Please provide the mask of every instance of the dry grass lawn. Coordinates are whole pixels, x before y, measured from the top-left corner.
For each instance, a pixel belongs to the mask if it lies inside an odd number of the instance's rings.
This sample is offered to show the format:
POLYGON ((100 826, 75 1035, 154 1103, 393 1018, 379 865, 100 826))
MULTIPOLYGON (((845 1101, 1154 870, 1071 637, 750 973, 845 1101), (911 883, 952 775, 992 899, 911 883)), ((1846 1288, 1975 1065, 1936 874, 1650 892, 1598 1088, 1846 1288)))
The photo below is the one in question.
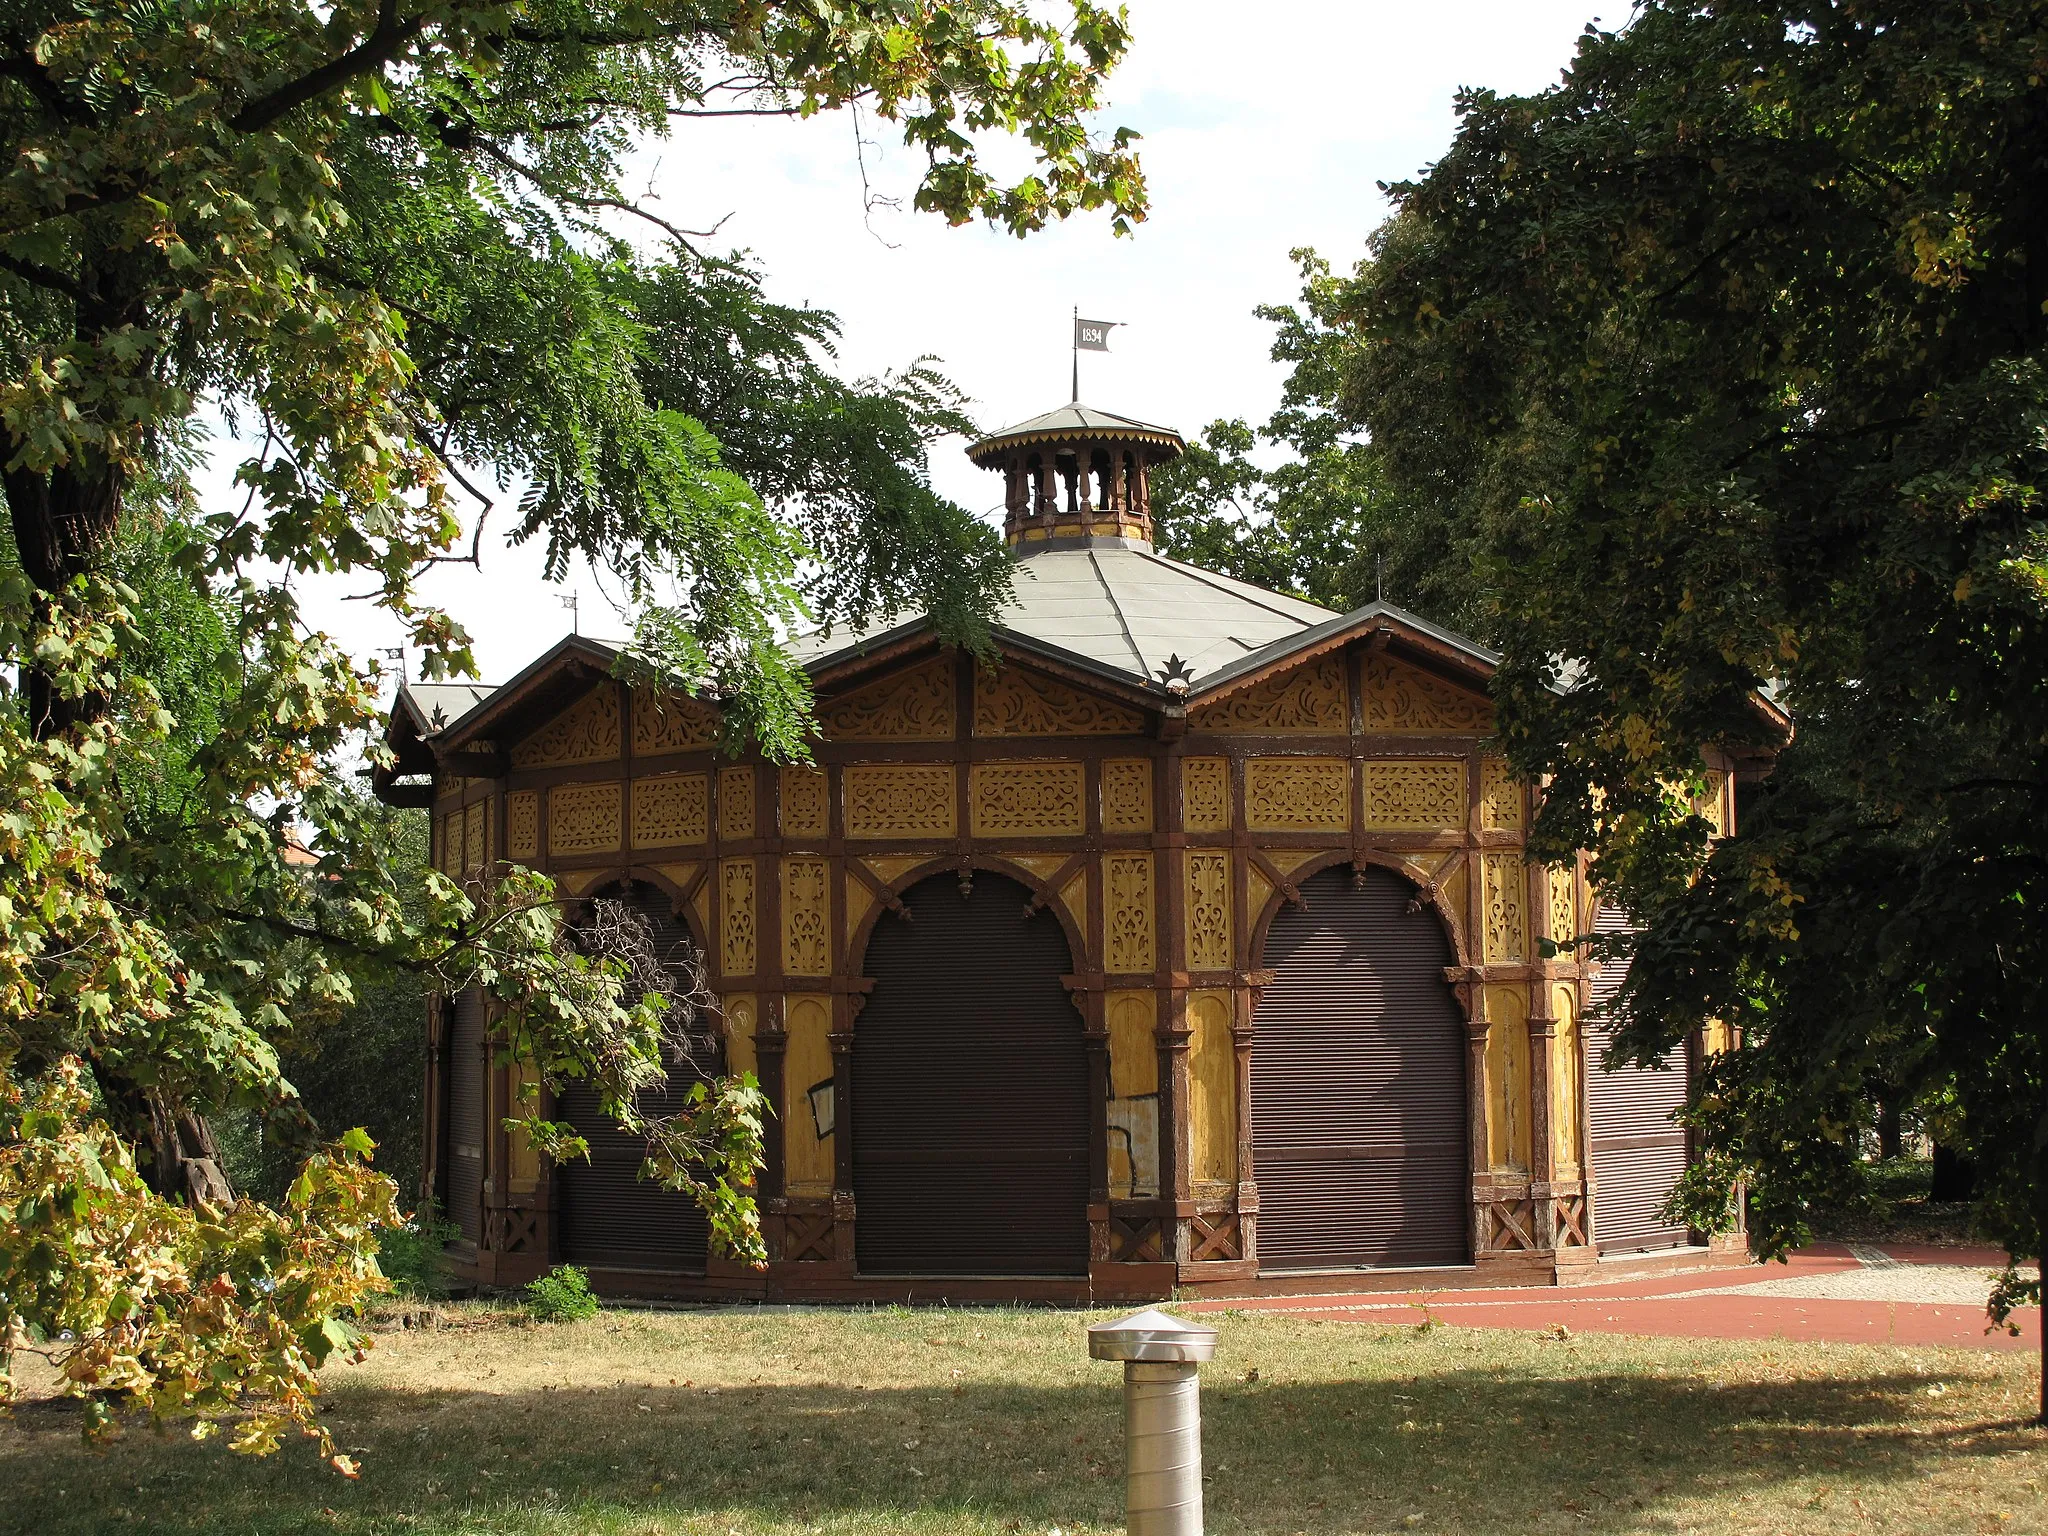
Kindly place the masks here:
MULTIPOLYGON (((498 1533, 502 1536, 794 1536, 798 1533, 1107 1533, 1121 1528, 1118 1367, 1086 1361, 1079 1313, 991 1310, 609 1312, 586 1324, 533 1326, 498 1311, 450 1309, 441 1328, 384 1334, 369 1364, 332 1370, 332 1421, 366 1468, 356 1484, 325 1471, 303 1445, 258 1462, 138 1426, 105 1451, 80 1448, 75 1413, 33 1403, 0 1429, 0 1529, 10 1533, 498 1533)), ((1209 1529, 1217 1533, 1467 1532, 1949 1533, 2048 1531, 2048 1436, 2027 1426, 2035 1363, 2026 1355, 1529 1335, 1241 1316, 1220 1318, 1224 1345, 1205 1378, 1209 1529)))

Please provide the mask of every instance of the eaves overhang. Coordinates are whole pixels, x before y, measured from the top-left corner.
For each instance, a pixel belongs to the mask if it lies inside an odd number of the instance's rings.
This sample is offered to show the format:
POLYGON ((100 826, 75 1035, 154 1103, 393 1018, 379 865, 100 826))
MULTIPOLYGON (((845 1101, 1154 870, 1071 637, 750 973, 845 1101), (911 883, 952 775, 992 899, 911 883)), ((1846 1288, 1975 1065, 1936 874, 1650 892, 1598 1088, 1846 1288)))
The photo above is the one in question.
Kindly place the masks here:
POLYGON ((489 698, 445 727, 431 741, 438 758, 445 759, 458 752, 471 751, 478 743, 497 740, 509 725, 516 728, 529 718, 538 723, 565 708, 598 676, 609 675, 625 647, 586 636, 568 635, 494 691, 489 698))

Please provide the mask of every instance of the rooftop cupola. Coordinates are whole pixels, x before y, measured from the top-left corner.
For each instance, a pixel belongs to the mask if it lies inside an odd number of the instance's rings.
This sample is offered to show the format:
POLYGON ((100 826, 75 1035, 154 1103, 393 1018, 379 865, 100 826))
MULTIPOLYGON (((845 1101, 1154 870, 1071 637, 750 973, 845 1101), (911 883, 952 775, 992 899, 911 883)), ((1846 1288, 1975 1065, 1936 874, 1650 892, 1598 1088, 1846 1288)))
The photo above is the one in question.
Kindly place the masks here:
POLYGON ((1001 472, 1005 478, 1006 537, 1013 548, 1072 547, 1111 541, 1150 548, 1152 537, 1149 492, 1149 470, 1182 454, 1186 444, 1175 431, 1074 403, 995 433, 971 445, 966 452, 978 466, 1001 472))

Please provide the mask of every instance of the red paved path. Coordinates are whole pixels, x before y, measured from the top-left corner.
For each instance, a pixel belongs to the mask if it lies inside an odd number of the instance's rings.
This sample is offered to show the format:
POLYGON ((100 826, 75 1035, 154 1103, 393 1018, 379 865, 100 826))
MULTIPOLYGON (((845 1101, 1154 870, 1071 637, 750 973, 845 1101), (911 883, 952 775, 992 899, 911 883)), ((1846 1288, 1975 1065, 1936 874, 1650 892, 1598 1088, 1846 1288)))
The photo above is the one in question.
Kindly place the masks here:
MULTIPOLYGON (((1840 1245, 1817 1245, 1780 1264, 1675 1274, 1563 1289, 1446 1290, 1338 1295, 1269 1297, 1184 1304, 1179 1310, 1198 1313, 1228 1310, 1265 1311, 1364 1323, 1413 1324, 1427 1316, 1452 1326, 1549 1331, 1561 1324, 1573 1331, 1680 1337, 1919 1345, 2001 1350, 2037 1350, 2040 1346, 2040 1310, 2028 1307, 2013 1315, 2021 1333, 1985 1332, 1988 1319, 1977 1307, 1918 1303, 1726 1294, 1734 1288, 1769 1280, 1858 1269, 1861 1262, 1840 1245)), ((1962 1264, 1985 1269, 2003 1268, 2003 1252, 1888 1245, 1882 1251, 1904 1264, 1962 1264)))

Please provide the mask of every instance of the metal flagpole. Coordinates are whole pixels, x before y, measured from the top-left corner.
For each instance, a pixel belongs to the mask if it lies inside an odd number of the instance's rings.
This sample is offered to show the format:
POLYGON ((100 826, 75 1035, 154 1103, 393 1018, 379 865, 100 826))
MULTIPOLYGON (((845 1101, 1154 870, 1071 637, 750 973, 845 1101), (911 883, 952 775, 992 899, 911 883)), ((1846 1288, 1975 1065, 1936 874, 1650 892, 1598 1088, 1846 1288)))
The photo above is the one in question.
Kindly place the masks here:
POLYGON ((1072 387, 1070 399, 1073 403, 1078 403, 1078 360, 1079 342, 1078 307, 1076 304, 1073 309, 1074 326, 1072 340, 1072 387))

